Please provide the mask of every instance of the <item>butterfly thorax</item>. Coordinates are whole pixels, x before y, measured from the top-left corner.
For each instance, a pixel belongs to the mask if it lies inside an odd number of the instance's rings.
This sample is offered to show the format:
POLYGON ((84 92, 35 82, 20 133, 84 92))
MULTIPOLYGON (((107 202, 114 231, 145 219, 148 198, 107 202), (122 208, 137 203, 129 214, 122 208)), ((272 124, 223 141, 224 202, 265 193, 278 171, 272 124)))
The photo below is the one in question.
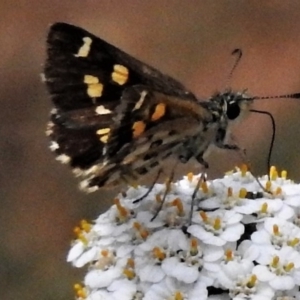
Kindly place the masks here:
MULTIPOLYGON (((187 162, 190 158, 194 157, 197 161, 206 167, 208 166, 204 159, 205 155, 212 144, 222 148, 232 122, 242 118, 249 109, 249 105, 252 103, 251 98, 244 93, 237 93, 230 90, 222 93, 217 93, 206 102, 201 102, 201 106, 208 110, 210 113, 212 118, 209 120, 201 120, 199 127, 201 129, 192 137, 188 138, 180 149, 179 158, 183 163, 187 162)), ((227 144, 226 146, 223 148, 227 148, 227 144)))

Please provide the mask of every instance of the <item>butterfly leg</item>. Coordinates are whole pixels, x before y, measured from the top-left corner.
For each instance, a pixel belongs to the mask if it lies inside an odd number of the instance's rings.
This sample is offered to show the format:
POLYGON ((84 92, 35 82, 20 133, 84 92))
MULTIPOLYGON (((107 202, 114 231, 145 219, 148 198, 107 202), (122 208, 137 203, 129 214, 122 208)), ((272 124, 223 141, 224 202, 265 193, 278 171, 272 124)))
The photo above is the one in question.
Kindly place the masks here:
POLYGON ((200 153, 196 158, 197 161, 206 169, 210 168, 209 167, 209 164, 205 161, 203 157, 203 153, 200 153))
POLYGON ((133 203, 137 203, 143 200, 144 199, 150 194, 158 180, 161 173, 162 173, 162 169, 160 168, 157 173, 154 179, 154 180, 146 193, 142 196, 134 200, 133 203))
MULTIPOLYGON (((218 148, 223 149, 229 150, 233 150, 238 152, 242 159, 242 161, 246 162, 247 166, 249 163, 249 162, 246 155, 246 149, 242 148, 241 148, 236 144, 230 144, 224 143, 224 141, 226 137, 226 130, 222 128, 220 128, 217 133, 215 144, 218 148)), ((232 136, 231 138, 230 136, 231 140, 233 140, 232 136)))
POLYGON ((198 192, 202 182, 206 182, 206 175, 203 173, 201 173, 195 188, 193 193, 192 196, 191 206, 190 211, 189 220, 189 224, 190 226, 192 222, 192 218, 195 201, 197 193, 198 192))
POLYGON ((151 221, 155 220, 156 216, 157 217, 163 206, 167 196, 170 190, 172 182, 174 178, 175 174, 175 170, 178 163, 178 161, 175 162, 177 163, 175 163, 169 178, 168 179, 166 183, 166 188, 163 197, 157 210, 154 215, 151 219, 151 221))

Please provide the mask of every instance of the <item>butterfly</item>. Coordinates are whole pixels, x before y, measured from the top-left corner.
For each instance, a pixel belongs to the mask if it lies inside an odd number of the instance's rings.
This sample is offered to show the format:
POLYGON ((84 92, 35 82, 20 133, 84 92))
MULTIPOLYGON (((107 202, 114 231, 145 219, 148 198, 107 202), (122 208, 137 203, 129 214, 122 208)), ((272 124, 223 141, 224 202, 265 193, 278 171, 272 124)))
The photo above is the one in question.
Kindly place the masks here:
MULTIPOLYGON (((75 175, 81 178, 80 188, 88 192, 92 192, 100 188, 115 186, 123 182, 139 181, 142 176, 159 167, 169 157, 174 157, 177 161, 185 163, 193 159, 205 167, 209 167, 205 159, 211 144, 220 148, 240 151, 239 146, 225 143, 231 124, 240 119, 249 111, 254 100, 269 97, 251 97, 244 92, 235 92, 229 89, 215 94, 205 101, 199 99, 179 82, 148 65, 134 58, 112 45, 81 28, 62 22, 51 25, 47 40, 47 57, 44 69, 44 79, 54 106, 52 110, 46 133, 51 138, 50 148, 56 155, 56 159, 62 163, 70 165, 75 175)), ((299 94, 280 96, 298 98, 299 94)))

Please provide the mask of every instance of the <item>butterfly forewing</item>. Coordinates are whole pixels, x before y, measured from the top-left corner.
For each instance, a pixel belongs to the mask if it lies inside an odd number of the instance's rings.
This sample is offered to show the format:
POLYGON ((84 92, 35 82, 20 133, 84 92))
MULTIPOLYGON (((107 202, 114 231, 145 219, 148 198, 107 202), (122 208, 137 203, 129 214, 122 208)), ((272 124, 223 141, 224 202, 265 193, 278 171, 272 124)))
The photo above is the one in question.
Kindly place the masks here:
POLYGON ((211 113, 204 106, 198 103, 196 97, 181 84, 172 78, 137 60, 115 47, 80 28, 65 23, 58 23, 51 26, 47 41, 47 59, 45 67, 45 80, 55 107, 52 112, 47 132, 52 141, 51 148, 57 155, 57 159, 72 166, 76 174, 87 177, 82 186, 90 190, 116 183, 126 177, 133 177, 143 175, 155 167, 158 163, 177 151, 186 141, 198 135, 205 136, 203 129, 211 120, 211 113))

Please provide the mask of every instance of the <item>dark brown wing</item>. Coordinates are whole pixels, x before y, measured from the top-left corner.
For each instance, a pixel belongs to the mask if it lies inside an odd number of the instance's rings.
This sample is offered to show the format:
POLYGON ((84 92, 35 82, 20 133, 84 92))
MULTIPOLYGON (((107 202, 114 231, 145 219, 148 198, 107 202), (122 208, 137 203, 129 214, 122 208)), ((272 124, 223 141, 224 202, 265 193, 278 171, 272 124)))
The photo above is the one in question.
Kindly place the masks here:
POLYGON ((47 133, 52 141, 50 147, 56 154, 58 160, 71 165, 77 175, 88 177, 88 187, 101 187, 110 182, 118 182, 120 173, 133 172, 140 174, 156 165, 154 152, 160 152, 157 158, 162 159, 174 152, 184 138, 191 136, 191 128, 196 128, 196 122, 209 121, 211 116, 208 110, 198 103, 195 96, 176 80, 141 62, 106 42, 86 31, 73 25, 58 23, 51 26, 47 41, 47 57, 44 73, 45 81, 55 107, 51 113, 51 120, 48 125, 47 133), (187 121, 188 129, 175 130, 183 119, 187 121), (147 160, 147 155, 152 157, 147 160), (143 159, 143 163, 138 162, 143 159))
POLYGON ((69 163, 73 168, 88 169, 95 163, 101 162, 103 158, 103 141, 105 137, 97 133, 104 133, 103 129, 109 128, 113 121, 112 117, 115 109, 120 103, 121 96, 126 89, 134 85, 141 84, 158 91, 185 99, 195 99, 194 95, 188 91, 178 82, 128 55, 122 51, 82 29, 72 25, 61 23, 57 23, 51 26, 47 40, 47 58, 44 71, 44 77, 55 108, 52 112, 47 132, 52 141, 51 148, 62 162, 69 163))

